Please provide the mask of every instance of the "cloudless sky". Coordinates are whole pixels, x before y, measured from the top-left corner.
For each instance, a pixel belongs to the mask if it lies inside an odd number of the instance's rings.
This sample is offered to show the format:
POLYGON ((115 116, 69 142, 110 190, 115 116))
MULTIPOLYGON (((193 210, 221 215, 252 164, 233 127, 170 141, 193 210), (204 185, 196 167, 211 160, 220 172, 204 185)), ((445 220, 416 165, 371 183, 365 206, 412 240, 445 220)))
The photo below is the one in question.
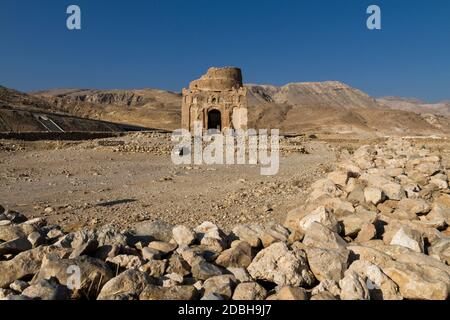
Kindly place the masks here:
POLYGON ((53 88, 160 88, 178 92, 192 80, 204 73, 211 66, 237 66, 243 68, 244 82, 280 85, 292 82, 338 80, 360 89, 376 97, 389 95, 414 97, 433 102, 450 99, 450 0, 266 0, 139 0, 116 1, 98 0, 0 0, 0 85, 26 91, 53 88), (66 27, 66 8, 72 4, 80 5, 82 13, 82 31, 69 31, 66 27), (382 12, 382 30, 371 31, 366 28, 366 8, 372 4, 380 5, 382 12))

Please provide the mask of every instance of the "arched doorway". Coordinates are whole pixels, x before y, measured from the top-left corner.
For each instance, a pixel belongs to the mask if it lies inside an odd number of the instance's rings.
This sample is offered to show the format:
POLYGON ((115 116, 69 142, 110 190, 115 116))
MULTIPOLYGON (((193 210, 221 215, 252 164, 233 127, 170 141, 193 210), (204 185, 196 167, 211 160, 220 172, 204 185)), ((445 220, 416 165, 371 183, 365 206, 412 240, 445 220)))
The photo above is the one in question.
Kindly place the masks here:
POLYGON ((208 112, 208 130, 212 129, 216 129, 220 131, 221 131, 222 128, 221 113, 219 110, 214 109, 208 112))

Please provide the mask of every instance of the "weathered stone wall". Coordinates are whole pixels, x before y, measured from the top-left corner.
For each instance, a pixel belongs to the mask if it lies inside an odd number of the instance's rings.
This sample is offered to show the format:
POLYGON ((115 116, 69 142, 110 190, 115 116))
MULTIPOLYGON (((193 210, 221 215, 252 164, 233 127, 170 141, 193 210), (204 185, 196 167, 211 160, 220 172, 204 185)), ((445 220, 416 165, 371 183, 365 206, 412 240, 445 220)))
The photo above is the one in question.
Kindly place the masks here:
POLYGON ((204 129, 208 130, 208 113, 212 110, 219 110, 221 117, 221 129, 224 130, 228 128, 237 129, 246 129, 247 125, 247 119, 246 115, 247 105, 247 89, 243 87, 241 70, 237 68, 210 68, 207 73, 197 80, 192 81, 188 89, 183 89, 182 110, 182 128, 186 129, 192 132, 195 121, 199 121, 204 129))

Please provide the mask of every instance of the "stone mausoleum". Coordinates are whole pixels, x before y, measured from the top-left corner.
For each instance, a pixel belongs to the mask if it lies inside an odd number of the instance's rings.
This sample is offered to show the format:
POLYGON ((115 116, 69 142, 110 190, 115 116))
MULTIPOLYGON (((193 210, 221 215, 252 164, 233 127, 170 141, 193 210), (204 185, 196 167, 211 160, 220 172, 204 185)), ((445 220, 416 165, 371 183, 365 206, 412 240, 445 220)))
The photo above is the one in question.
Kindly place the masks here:
POLYGON ((193 132, 194 128, 194 122, 199 120, 204 130, 212 129, 216 129, 221 132, 227 129, 247 129, 247 90, 243 85, 241 69, 232 67, 226 67, 224 68, 211 68, 199 79, 191 82, 188 89, 183 89, 182 112, 182 128, 193 132))

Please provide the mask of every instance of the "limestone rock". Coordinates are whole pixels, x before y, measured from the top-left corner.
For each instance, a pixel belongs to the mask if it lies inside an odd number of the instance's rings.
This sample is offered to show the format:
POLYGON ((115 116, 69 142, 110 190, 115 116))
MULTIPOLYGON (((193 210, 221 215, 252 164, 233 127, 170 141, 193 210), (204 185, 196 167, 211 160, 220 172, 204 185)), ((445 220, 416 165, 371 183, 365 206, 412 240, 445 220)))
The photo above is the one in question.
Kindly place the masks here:
POLYGON ((128 270, 111 279, 104 285, 99 294, 97 298, 99 300, 112 300, 123 299, 124 296, 128 297, 132 299, 137 299, 145 288, 149 285, 153 284, 152 280, 146 273, 133 269, 128 269, 128 270))
POLYGON ((13 259, 5 261, 0 261, 0 288, 6 288, 16 280, 21 279, 27 276, 31 276, 35 274, 39 271, 44 256, 50 253, 55 253, 62 257, 67 254, 67 250, 52 246, 45 247, 40 247, 23 252, 14 257, 13 259))
POLYGON ((398 245, 403 246, 420 253, 424 253, 424 240, 421 234, 415 230, 403 226, 396 231, 393 236, 391 242, 390 240, 390 245, 398 245))
POLYGON ((167 270, 168 273, 175 273, 179 274, 183 276, 189 275, 191 272, 191 268, 189 264, 178 254, 174 252, 169 259, 167 270))
POLYGON ((339 251, 337 250, 323 248, 307 247, 305 251, 306 251, 309 266, 315 277, 320 281, 326 280, 330 280, 339 281, 344 275, 344 273, 347 269, 348 265, 349 251, 344 249, 339 251))
POLYGON ((288 285, 294 286, 311 285, 315 280, 313 273, 309 270, 306 257, 300 250, 296 250, 290 251, 284 242, 277 242, 259 252, 254 259, 248 268, 249 273, 254 279, 258 279, 276 283, 276 284, 281 286, 288 285))
POLYGON ((280 288, 278 292, 273 296, 272 295, 271 300, 281 300, 285 301, 292 300, 308 300, 308 295, 306 290, 299 287, 285 286, 281 288, 280 288))
POLYGON ((317 222, 313 222, 305 232, 305 236, 303 240, 303 243, 308 246, 324 248, 329 248, 340 249, 345 248, 347 244, 344 239, 341 238, 338 234, 334 232, 317 222))
POLYGON ((27 239, 33 248, 35 248, 46 243, 46 239, 45 238, 40 232, 36 231, 28 235, 27 239))
POLYGON ((366 279, 366 284, 370 294, 371 300, 400 300, 403 298, 400 293, 397 285, 388 277, 384 273, 379 267, 367 261, 359 260, 355 261, 350 265, 349 270, 353 271, 358 274, 361 278, 366 279))
POLYGON ((205 291, 204 295, 212 294, 217 294, 227 299, 231 299, 236 282, 236 280, 233 275, 222 275, 218 276, 214 276, 209 278, 204 282, 203 287, 205 291))
POLYGON ((205 222, 200 225, 193 230, 196 232, 197 239, 200 243, 202 245, 209 248, 213 251, 219 252, 223 251, 226 247, 226 243, 224 237, 225 239, 223 232, 214 224, 210 222, 205 222))
POLYGON ((177 245, 165 242, 159 241, 152 241, 154 242, 150 242, 148 246, 149 248, 157 250, 163 254, 168 254, 172 252, 176 249, 177 245))
POLYGON ((368 187, 364 189, 364 195, 366 202, 372 203, 372 204, 376 205, 382 202, 384 198, 384 196, 382 190, 378 188, 372 187, 368 187))
POLYGON ((80 256, 89 254, 95 251, 98 247, 98 241, 94 238, 92 239, 87 239, 81 243, 75 243, 75 241, 72 242, 72 246, 74 249, 70 256, 71 260, 80 256))
POLYGON ((206 221, 194 229, 195 233, 196 232, 197 236, 200 241, 205 237, 214 238, 218 240, 222 240, 222 233, 216 224, 206 221))
MULTIPOLYGON (((18 212, 10 210, 8 210, 4 212, 4 213, 7 219, 11 221, 12 223, 16 224, 20 224, 25 222, 28 220, 26 216, 18 212)), ((1 208, 0 210, 1 212, 1 208)))
POLYGON ((369 290, 368 290, 365 279, 361 278, 358 274, 351 270, 347 270, 344 277, 341 281, 340 279, 339 285, 341 289, 341 294, 340 296, 341 300, 370 300, 369 290))
POLYGON ((411 199, 405 198, 400 201, 398 205, 398 209, 405 212, 411 213, 417 215, 423 214, 427 214, 431 209, 427 202, 425 200, 421 199, 411 199))
MULTIPOLYGON (((171 287, 181 285, 185 280, 183 276, 179 274, 173 273, 169 274, 167 274, 160 278, 159 281, 163 280, 162 281, 162 286, 165 287, 171 287)), ((187 279, 185 279, 189 282, 189 278, 187 279)), ((194 280, 193 277, 192 280, 194 280)), ((192 284, 191 283, 187 283, 190 284, 192 284)))
POLYGON ((193 276, 197 279, 202 280, 206 280, 211 277, 216 276, 218 276, 222 274, 222 270, 216 266, 212 264, 205 261, 200 261, 200 262, 193 264, 191 269, 193 276))
POLYGON ((32 225, 23 224, 19 225, 15 225, 9 224, 11 225, 6 225, 0 226, 0 240, 1 240, 5 242, 11 241, 20 238, 25 238, 30 234, 33 232, 37 231, 37 228, 32 225))
POLYGON ((152 222, 143 222, 139 223, 134 227, 133 232, 134 236, 144 240, 145 241, 160 241, 169 242, 172 237, 172 232, 173 226, 170 224, 160 220, 157 220, 152 222))
POLYGON ((20 238, 19 238, 2 243, 0 243, 0 255, 11 254, 17 254, 21 252, 26 251, 32 248, 32 244, 28 241, 27 237, 22 237, 20 238))
POLYGON ((266 289, 259 284, 255 282, 244 282, 246 283, 242 283, 238 284, 234 291, 234 293, 232 297, 233 300, 263 300, 267 297, 267 293, 266 289))
POLYGON ((112 258, 107 258, 106 261, 111 263, 121 268, 130 269, 139 269, 143 264, 143 262, 141 258, 137 256, 124 254, 122 255, 118 255, 112 258))
POLYGON ((316 287, 315 286, 311 292, 312 295, 317 295, 321 293, 329 293, 334 297, 339 297, 341 293, 341 289, 340 289, 337 281, 329 280, 322 280, 316 287))
POLYGON ((288 230, 281 225, 277 223, 271 222, 265 227, 263 232, 261 236, 261 241, 264 247, 268 247, 269 246, 273 243, 280 241, 287 241, 289 234, 288 230))
POLYGON ((396 262, 387 267, 383 268, 383 272, 399 286, 401 294, 404 298, 414 300, 418 299, 431 300, 445 300, 449 298, 450 278, 449 274, 431 266, 419 265, 408 263, 402 263, 396 262))
POLYGON ((67 287, 61 285, 54 279, 50 279, 48 280, 44 279, 35 283, 23 290, 22 295, 33 299, 46 300, 66 300, 70 298, 70 292, 67 287))
POLYGON ((325 208, 333 213, 337 216, 341 216, 346 215, 350 213, 354 213, 355 209, 352 202, 341 199, 339 198, 325 197, 320 199, 316 200, 317 207, 313 209, 315 209, 318 207, 324 206, 325 208))
POLYGON ((219 255, 215 262, 218 265, 226 268, 231 267, 239 268, 240 267, 247 268, 252 261, 253 256, 251 246, 247 242, 243 241, 235 241, 231 244, 231 248, 224 251, 219 255))
POLYGON ((343 226, 344 232, 343 232, 345 236, 355 237, 361 230, 362 226, 369 224, 373 224, 377 219, 377 213, 366 211, 368 212, 361 212, 345 216, 339 219, 343 226))
POLYGON ((210 301, 224 301, 225 299, 221 296, 217 294, 211 293, 207 295, 205 295, 199 300, 210 301))
POLYGON ((329 179, 322 179, 315 182, 311 185, 311 191, 309 195, 308 202, 312 202, 318 199, 323 196, 338 197, 342 195, 343 194, 342 190, 339 189, 334 182, 329 179))
POLYGON ((439 260, 447 264, 448 265, 450 265, 450 239, 448 238, 446 239, 442 239, 436 242, 430 247, 428 248, 428 252, 430 256, 434 257, 439 260))
POLYGON ((233 274, 237 281, 241 283, 250 282, 254 281, 253 280, 245 268, 235 268, 231 267, 226 269, 228 271, 232 274, 233 274))
POLYGON ((347 172, 339 171, 333 171, 328 174, 327 177, 329 179, 336 185, 340 186, 341 187, 345 187, 348 181, 349 177, 348 173, 347 172))
POLYGON ((405 195, 405 193, 401 185, 394 183, 391 182, 383 185, 382 189, 384 193, 388 198, 388 199, 395 200, 401 200, 405 195))
POLYGON ((161 252, 155 249, 148 247, 144 247, 141 252, 143 259, 150 261, 156 259, 160 259, 161 257, 161 252))
POLYGON ((324 226, 335 232, 339 232, 339 226, 338 222, 333 214, 323 207, 320 207, 315 210, 307 215, 299 221, 299 225, 300 229, 304 232, 308 229, 313 222, 317 222, 322 224, 324 226))
POLYGON ((310 300, 323 300, 328 301, 333 300, 337 300, 335 296, 330 293, 326 291, 325 291, 323 292, 322 292, 312 296, 310 300))
POLYGON ((355 240, 355 242, 360 243, 361 243, 372 240, 373 239, 377 236, 377 231, 374 225, 370 223, 366 224, 364 224, 361 228, 361 229, 358 233, 358 235, 355 240))
POLYGON ((139 297, 140 300, 194 300, 198 295, 198 293, 194 286, 190 285, 177 286, 171 287, 163 287, 152 285, 147 285, 141 293, 139 297))
POLYGON ((28 287, 30 286, 29 283, 21 280, 17 280, 12 283, 11 282, 10 288, 16 292, 18 292, 20 293, 28 287))
POLYGON ((67 285, 72 284, 72 273, 68 271, 74 268, 79 268, 80 274, 80 285, 79 292, 89 292, 89 287, 95 287, 93 288, 101 287, 112 278, 113 274, 109 267, 101 260, 85 256, 80 257, 73 259, 60 259, 54 255, 49 255, 43 259, 41 267, 34 280, 37 281, 45 279, 56 278, 61 285, 67 285))
POLYGON ((238 239, 244 241, 245 241, 255 248, 260 247, 261 243, 260 237, 261 238, 263 233, 263 229, 260 226, 252 224, 247 224, 249 225, 239 225, 233 228, 232 234, 238 239))
POLYGON ((181 225, 174 227, 172 231, 173 237, 173 238, 178 245, 185 245, 189 246, 193 243, 195 239, 195 235, 194 231, 189 228, 181 225))

